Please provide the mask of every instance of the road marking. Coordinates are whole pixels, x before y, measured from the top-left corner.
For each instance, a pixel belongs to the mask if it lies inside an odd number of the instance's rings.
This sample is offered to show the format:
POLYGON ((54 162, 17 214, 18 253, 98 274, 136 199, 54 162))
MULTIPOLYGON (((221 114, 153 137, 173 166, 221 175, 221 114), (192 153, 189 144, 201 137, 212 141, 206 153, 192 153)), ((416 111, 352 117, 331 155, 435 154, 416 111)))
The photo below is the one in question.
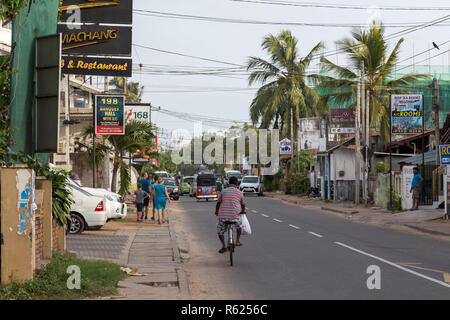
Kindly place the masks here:
POLYGON ((323 236, 319 234, 312 232, 308 232, 308 233, 317 237, 322 238, 323 236))
POLYGON ((259 213, 258 212, 257 210, 251 210, 251 212, 255 213, 259 213))
POLYGON ((283 221, 276 219, 272 219, 277 222, 282 223, 283 221))
POLYGON ((294 225, 290 224, 289 225, 289 226, 295 229, 300 229, 300 228, 294 225))
POLYGON ((450 288, 450 284, 449 284, 427 276, 417 272, 409 269, 400 265, 389 261, 384 259, 365 252, 354 248, 345 244, 338 242, 334 243, 338 245, 348 249, 354 251, 385 263, 399 269, 417 276, 422 278, 436 283, 448 288, 450 288))
POLYGON ((405 267, 408 267, 421 270, 433 272, 442 274, 445 282, 448 283, 450 283, 450 275, 448 272, 434 269, 416 266, 417 265, 422 263, 396 263, 398 264, 405 267))
POLYGON ((263 216, 267 218, 269 217, 269 216, 265 214, 260 214, 263 216))

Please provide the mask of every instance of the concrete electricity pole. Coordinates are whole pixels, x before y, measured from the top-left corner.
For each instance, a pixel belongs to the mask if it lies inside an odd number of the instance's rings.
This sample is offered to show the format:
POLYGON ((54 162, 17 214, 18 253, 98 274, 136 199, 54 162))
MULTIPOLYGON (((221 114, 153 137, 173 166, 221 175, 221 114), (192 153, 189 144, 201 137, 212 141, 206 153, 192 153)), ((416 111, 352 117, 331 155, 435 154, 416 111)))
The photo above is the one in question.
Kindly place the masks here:
POLYGON ((366 136, 365 141, 366 145, 365 154, 365 172, 367 176, 366 177, 366 194, 367 200, 366 205, 368 201, 369 189, 369 148, 371 144, 370 137, 371 139, 370 132, 370 101, 369 90, 366 90, 366 114, 365 118, 366 124, 365 123, 366 131, 366 136))
POLYGON ((438 165, 440 164, 439 147, 440 143, 440 139, 439 108, 439 100, 438 102, 439 95, 437 79, 433 78, 432 86, 433 90, 433 103, 435 115, 435 129, 436 149, 436 164, 438 165))
MULTIPOLYGON (((110 165, 109 152, 107 152, 102 162, 103 182, 103 188, 109 190, 111 190, 110 181, 110 165)), ((105 77, 104 88, 105 93, 109 93, 109 81, 108 77, 105 77)))
MULTIPOLYGON (((361 117, 362 137, 363 147, 366 147, 367 144, 366 137, 365 106, 365 68, 364 63, 365 62, 361 61, 361 117)), ((363 172, 362 193, 364 202, 366 205, 367 201, 367 191, 366 187, 367 183, 367 179, 365 170, 365 166, 364 165, 363 172)))
POLYGON ((357 95, 357 103, 355 115, 355 203, 359 205, 360 199, 360 105, 361 99, 360 95, 361 91, 361 69, 359 69, 358 72, 357 95))

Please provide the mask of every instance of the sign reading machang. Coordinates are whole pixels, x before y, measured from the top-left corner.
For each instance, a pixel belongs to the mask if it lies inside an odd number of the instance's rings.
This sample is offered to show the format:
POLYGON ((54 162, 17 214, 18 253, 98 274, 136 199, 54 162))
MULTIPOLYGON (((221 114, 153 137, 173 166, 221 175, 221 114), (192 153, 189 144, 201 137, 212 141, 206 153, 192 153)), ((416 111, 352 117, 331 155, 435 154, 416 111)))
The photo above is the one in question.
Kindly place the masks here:
POLYGON ((73 57, 63 56, 61 59, 61 72, 64 74, 89 75, 100 76, 109 76, 132 77, 132 59, 99 58, 73 57))
POLYGON ((111 0, 107 1, 101 0, 63 0, 59 10, 61 14, 60 21, 63 22, 78 22, 77 19, 84 23, 97 23, 120 24, 132 24, 132 18, 133 0, 111 0))
POLYGON ((391 126, 392 134, 418 134, 423 133, 423 95, 391 95, 391 126))
POLYGON ((125 121, 124 114, 125 96, 97 95, 96 97, 95 124, 95 133, 99 135, 125 135, 125 121))
POLYGON ((127 26, 102 26, 84 25, 80 26, 80 29, 70 29, 68 24, 58 24, 58 33, 62 33, 62 54, 112 56, 131 56, 132 28, 127 26))

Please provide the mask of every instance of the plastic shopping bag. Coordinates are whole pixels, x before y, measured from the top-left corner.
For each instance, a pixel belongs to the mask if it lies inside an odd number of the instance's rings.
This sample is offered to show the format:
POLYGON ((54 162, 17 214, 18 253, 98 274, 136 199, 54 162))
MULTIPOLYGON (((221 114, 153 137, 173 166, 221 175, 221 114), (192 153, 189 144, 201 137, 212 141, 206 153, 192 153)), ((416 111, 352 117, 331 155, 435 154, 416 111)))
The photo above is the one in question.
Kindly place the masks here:
POLYGON ((246 214, 242 214, 241 216, 242 224, 242 234, 245 235, 250 235, 252 234, 250 225, 248 220, 246 214))

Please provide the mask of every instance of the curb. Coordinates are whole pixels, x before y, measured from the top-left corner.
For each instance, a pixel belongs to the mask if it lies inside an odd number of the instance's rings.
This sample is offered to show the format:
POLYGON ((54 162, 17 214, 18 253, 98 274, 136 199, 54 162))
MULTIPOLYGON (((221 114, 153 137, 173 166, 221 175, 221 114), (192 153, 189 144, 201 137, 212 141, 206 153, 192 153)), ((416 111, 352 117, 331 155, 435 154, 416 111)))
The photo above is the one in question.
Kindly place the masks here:
POLYGON ((430 234, 441 236, 450 237, 450 234, 438 231, 436 231, 420 227, 413 225, 405 224, 403 225, 409 228, 414 229, 418 231, 430 234))
POLYGON ((331 208, 322 206, 321 208, 320 206, 320 209, 333 212, 347 215, 352 215, 353 213, 347 211, 331 208))
POLYGON ((189 288, 189 283, 186 274, 181 266, 181 255, 179 250, 175 233, 171 217, 170 219, 170 214, 168 214, 169 230, 172 246, 173 254, 175 262, 180 264, 180 267, 176 268, 178 282, 179 290, 180 288, 181 299, 186 300, 191 299, 189 288))

